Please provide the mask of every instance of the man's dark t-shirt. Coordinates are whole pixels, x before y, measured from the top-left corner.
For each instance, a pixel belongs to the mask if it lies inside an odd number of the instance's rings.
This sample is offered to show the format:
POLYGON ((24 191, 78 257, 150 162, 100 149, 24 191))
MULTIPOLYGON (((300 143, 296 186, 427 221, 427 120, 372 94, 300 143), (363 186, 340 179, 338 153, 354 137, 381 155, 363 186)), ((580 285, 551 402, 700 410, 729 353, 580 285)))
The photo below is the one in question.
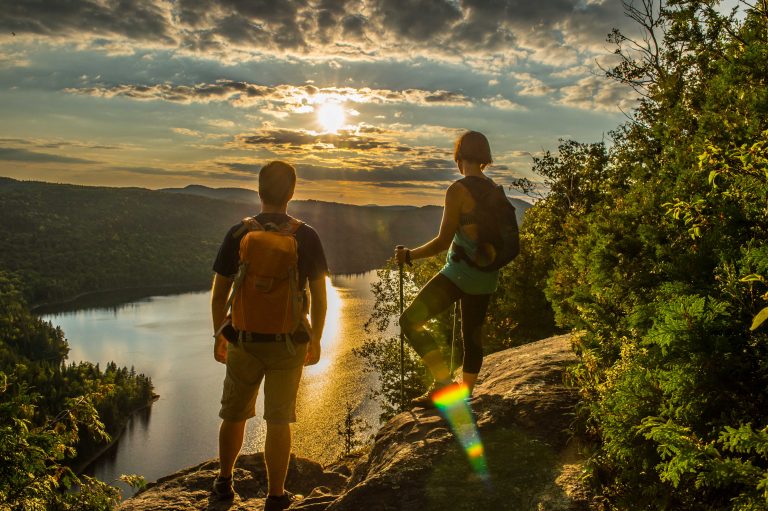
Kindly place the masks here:
MULTIPOLYGON (((307 224, 302 224, 298 229, 295 235, 298 247, 299 289, 305 289, 308 281, 324 277, 329 272, 322 244, 315 230, 307 224)), ((233 279, 238 270, 240 241, 247 231, 237 238, 232 236, 242 225, 242 221, 232 227, 227 233, 225 238, 221 245, 213 267, 214 272, 233 279)), ((254 218, 263 225, 270 222, 280 225, 288 221, 291 217, 281 213, 261 213, 254 218)))
MULTIPOLYGON (((308 280, 316 280, 328 274, 327 263, 321 242, 315 230, 306 224, 302 224, 294 234, 297 242, 298 260, 299 286, 305 296, 306 305, 306 288, 308 280)), ((234 278, 238 270, 239 264, 239 251, 241 239, 248 232, 246 231, 240 236, 233 238, 233 234, 244 225, 240 222, 232 227, 227 233, 219 249, 213 268, 216 273, 229 278, 234 278)), ((280 213, 261 213, 254 218, 263 225, 270 222, 280 225, 291 219, 288 215, 280 213)), ((305 342, 310 339, 305 333, 295 338, 296 342, 305 342)), ((229 340, 233 340, 234 330, 227 330, 223 333, 229 340)), ((301 327, 300 332, 305 331, 301 327)))

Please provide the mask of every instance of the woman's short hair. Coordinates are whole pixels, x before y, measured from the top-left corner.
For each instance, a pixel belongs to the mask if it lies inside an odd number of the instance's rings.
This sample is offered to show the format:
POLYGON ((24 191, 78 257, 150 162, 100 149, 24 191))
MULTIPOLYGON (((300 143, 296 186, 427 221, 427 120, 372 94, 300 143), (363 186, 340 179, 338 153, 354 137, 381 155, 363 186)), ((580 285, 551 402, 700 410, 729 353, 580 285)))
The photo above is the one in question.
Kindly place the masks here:
POLYGON ((485 165, 492 163, 492 159, 490 147, 488 140, 482 133, 475 131, 467 131, 456 140, 454 152, 454 161, 465 160, 485 165))
POLYGON ((296 177, 296 173, 295 168, 291 165, 282 161, 272 161, 261 168, 259 175, 259 188, 258 192, 262 202, 273 205, 281 205, 287 203, 291 198, 295 189, 296 177))

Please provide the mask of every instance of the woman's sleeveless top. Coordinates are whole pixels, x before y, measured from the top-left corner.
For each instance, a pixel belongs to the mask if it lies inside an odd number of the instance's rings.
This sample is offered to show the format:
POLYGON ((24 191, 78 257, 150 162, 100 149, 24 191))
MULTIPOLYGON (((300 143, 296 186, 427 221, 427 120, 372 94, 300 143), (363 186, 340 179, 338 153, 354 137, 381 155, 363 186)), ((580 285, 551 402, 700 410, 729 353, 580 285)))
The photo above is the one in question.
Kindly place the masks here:
MULTIPOLYGON (((459 257, 455 257, 454 244, 462 247, 468 255, 473 256, 477 250, 478 243, 462 233, 460 227, 454 236, 452 245, 448 252, 446 263, 440 272, 450 280, 462 291, 468 294, 475 295, 492 294, 497 288, 499 271, 486 272, 473 267, 459 257)), ((460 218, 460 225, 467 225, 475 223, 474 213, 463 213, 460 218)))

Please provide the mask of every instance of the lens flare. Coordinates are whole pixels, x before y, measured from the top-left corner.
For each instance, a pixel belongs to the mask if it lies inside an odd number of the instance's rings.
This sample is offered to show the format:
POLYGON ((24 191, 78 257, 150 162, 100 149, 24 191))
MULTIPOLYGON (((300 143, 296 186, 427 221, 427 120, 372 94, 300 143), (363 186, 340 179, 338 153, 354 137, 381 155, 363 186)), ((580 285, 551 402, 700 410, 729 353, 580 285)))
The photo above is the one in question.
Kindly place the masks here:
POLYGON ((469 389, 465 384, 452 384, 436 392, 432 399, 441 414, 449 424, 455 436, 464 450, 475 473, 485 481, 489 480, 489 473, 482 442, 476 426, 475 419, 468 401, 469 397, 469 389))

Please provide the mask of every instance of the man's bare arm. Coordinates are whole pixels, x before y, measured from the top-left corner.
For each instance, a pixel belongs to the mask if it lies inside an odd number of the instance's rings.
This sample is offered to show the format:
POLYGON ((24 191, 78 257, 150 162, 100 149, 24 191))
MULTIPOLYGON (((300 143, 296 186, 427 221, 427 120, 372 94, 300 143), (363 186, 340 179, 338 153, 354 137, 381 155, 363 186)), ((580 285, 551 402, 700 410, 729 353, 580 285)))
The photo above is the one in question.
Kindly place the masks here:
MULTIPOLYGON (((213 332, 217 332, 226 319, 227 312, 226 305, 232 285, 232 280, 215 272, 211 294, 211 310, 213 326, 213 332)), ((226 340, 221 334, 216 337, 214 344, 214 357, 218 362, 226 363, 226 340)))
POLYGON ((324 327, 327 309, 326 284, 326 278, 323 276, 309 282, 310 300, 310 315, 312 335, 308 349, 305 365, 312 365, 318 362, 320 357, 321 351, 320 341, 324 327))

